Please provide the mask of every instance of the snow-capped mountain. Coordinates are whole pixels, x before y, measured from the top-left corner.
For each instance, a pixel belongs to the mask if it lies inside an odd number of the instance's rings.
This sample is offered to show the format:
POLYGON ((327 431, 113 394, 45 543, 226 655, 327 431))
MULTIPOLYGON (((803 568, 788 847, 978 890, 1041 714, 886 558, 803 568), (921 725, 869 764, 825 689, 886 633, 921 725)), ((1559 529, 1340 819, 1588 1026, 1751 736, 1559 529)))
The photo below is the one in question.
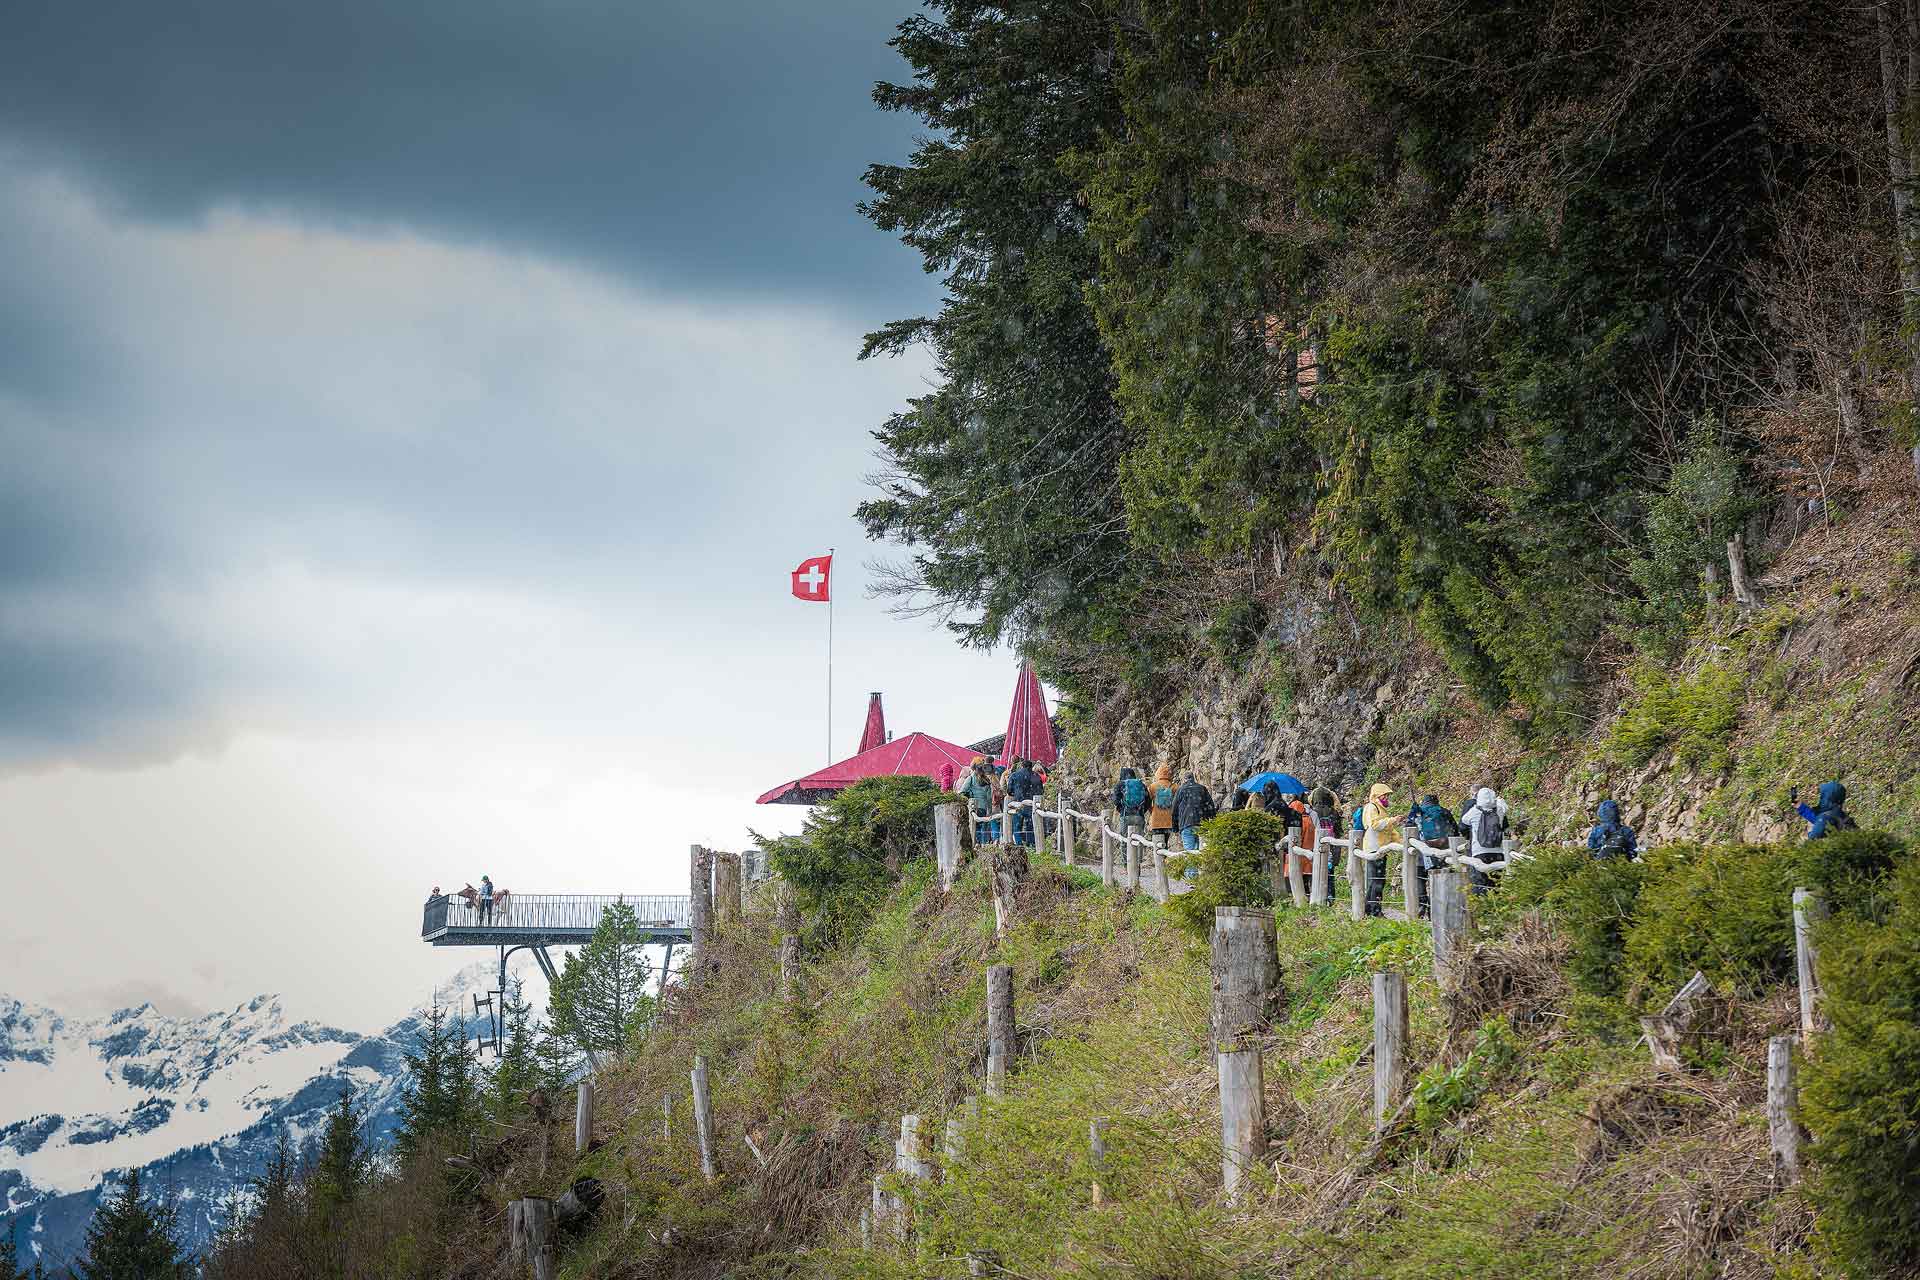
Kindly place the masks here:
MULTIPOLYGON (((229 1011, 192 1018, 166 1017, 147 1005, 92 1019, 70 1020, 49 1009, 0 996, 0 1230, 12 1229, 24 1259, 30 1247, 51 1264, 75 1255, 110 1173, 138 1166, 148 1186, 178 1195, 190 1245, 196 1250, 207 1242, 228 1196, 259 1173, 283 1128, 299 1146, 318 1133, 344 1082, 350 1082, 367 1117, 366 1132, 376 1146, 385 1144, 396 1126, 403 1053, 414 1048, 425 1007, 413 1010, 375 1036, 360 1035, 309 1021, 292 1021, 277 996, 259 996, 229 1011)), ((472 997, 497 985, 498 964, 489 958, 462 969, 435 994, 439 1005, 467 1020, 469 1040, 478 1026, 472 997)), ((516 968, 534 1009, 545 1007, 544 982, 516 968)))

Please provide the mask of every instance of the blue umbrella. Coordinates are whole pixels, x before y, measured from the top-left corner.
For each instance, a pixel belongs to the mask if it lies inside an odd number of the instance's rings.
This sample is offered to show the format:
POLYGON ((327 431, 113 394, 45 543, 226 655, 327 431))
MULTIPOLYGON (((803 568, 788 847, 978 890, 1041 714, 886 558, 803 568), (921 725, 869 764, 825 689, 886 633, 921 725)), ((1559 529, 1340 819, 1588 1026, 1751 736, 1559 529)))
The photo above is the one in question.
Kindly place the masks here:
POLYGON ((1269 782, 1275 783, 1282 794, 1293 794, 1304 795, 1307 789, 1304 783, 1289 773, 1268 771, 1256 775, 1239 784, 1240 789, 1252 793, 1261 792, 1269 782))

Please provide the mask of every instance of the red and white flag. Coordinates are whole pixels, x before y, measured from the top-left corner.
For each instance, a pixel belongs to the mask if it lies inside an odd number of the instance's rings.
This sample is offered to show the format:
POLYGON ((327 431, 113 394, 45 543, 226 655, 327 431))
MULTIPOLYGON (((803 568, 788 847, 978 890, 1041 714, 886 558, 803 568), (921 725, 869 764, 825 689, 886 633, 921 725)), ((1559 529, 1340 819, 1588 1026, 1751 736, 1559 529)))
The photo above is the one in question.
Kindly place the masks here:
POLYGON ((807 558, 793 571, 791 587, 793 596, 802 600, 814 602, 830 602, 830 585, 832 554, 807 558))

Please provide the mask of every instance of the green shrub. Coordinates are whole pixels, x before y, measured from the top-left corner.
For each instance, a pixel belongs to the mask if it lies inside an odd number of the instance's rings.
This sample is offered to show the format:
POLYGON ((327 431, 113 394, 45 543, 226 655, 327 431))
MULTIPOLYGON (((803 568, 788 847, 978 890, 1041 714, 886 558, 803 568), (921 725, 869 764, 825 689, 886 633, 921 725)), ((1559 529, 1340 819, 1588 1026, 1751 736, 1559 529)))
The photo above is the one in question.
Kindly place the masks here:
POLYGON ((1812 1193, 1820 1211, 1822 1236, 1857 1275, 1884 1275, 1920 1264, 1920 860, 1907 860, 1892 883, 1892 908, 1885 923, 1838 916, 1820 929, 1821 976, 1831 1028, 1805 1066, 1801 1102, 1812 1135, 1812 1193))
POLYGON ((1412 1089, 1415 1125, 1422 1131, 1430 1133, 1450 1117, 1471 1108, 1489 1088, 1511 1069, 1519 1059, 1519 1046, 1504 1015, 1488 1018, 1477 1030, 1475 1040, 1467 1054, 1452 1069, 1443 1069, 1437 1062, 1419 1077, 1412 1089))
POLYGON ((1670 743, 1681 763, 1720 771, 1728 765, 1731 740, 1739 720, 1745 696, 1745 672, 1731 662, 1708 662, 1690 675, 1676 676, 1651 665, 1643 666, 1634 676, 1640 697, 1617 718, 1609 733, 1609 755, 1634 767, 1646 762, 1670 743))
POLYGON ((1285 833, 1285 825, 1279 817, 1250 809, 1223 813, 1200 825, 1203 849, 1174 859, 1174 866, 1182 872, 1190 867, 1198 868, 1195 888, 1168 901, 1168 913, 1185 929, 1202 937, 1210 935, 1216 906, 1268 906, 1274 901, 1266 862, 1285 833))
POLYGON ((773 838, 755 837, 767 852, 770 866, 792 886, 807 926, 807 942, 815 954, 856 937, 876 900, 888 890, 908 862, 929 857, 933 842, 933 807, 953 799, 923 776, 887 776, 864 780, 829 797, 806 818, 801 835, 773 838))
POLYGON ((1643 990, 1661 991, 1683 984, 1697 968, 1723 989, 1755 991, 1794 974, 1791 896, 1798 870, 1791 854, 1777 846, 1716 846, 1668 845, 1647 854, 1645 882, 1625 942, 1626 976, 1643 990))
POLYGON ((1521 862, 1506 873, 1498 892, 1483 900, 1482 919, 1496 930, 1507 928, 1520 916, 1538 909, 1556 920, 1573 941, 1568 973, 1576 989, 1597 996, 1615 995, 1621 987, 1626 933, 1632 921, 1647 872, 1646 864, 1616 859, 1596 860, 1582 847, 1549 847, 1533 860, 1521 862))

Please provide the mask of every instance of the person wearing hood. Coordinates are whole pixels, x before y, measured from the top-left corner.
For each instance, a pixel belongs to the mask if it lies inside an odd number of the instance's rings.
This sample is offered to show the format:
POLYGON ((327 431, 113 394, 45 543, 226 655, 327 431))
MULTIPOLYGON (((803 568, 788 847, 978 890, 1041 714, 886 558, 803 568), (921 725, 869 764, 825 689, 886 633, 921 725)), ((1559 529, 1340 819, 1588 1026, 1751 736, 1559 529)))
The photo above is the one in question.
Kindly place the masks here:
POLYGON ((1151 806, 1148 816, 1147 828, 1149 835, 1157 840, 1163 848, 1170 844, 1174 829, 1173 808, 1176 794, 1172 779, 1170 765, 1162 764, 1154 776, 1151 791, 1151 806))
MULTIPOLYGON (((1362 851, 1373 852, 1391 842, 1392 834, 1401 824, 1402 818, 1391 805, 1392 788, 1384 783, 1376 783, 1370 788, 1367 801, 1362 809, 1362 851)), ((1365 863, 1365 913, 1377 917, 1383 914, 1383 900, 1387 874, 1387 857, 1381 856, 1365 863)))
POLYGON ((1144 833, 1149 797, 1146 785, 1138 776, 1135 769, 1121 768, 1113 793, 1113 806, 1118 818, 1123 841, 1134 833, 1144 833))
POLYGON ((1596 815, 1596 825, 1591 829, 1588 840, 1588 848, 1597 859, 1605 860, 1614 858, 1633 859, 1638 852, 1635 830, 1622 823, 1618 802, 1610 798, 1599 803, 1596 815))
MULTIPOLYGON (((1503 861, 1508 812, 1508 803, 1489 787, 1483 786, 1478 789, 1472 802, 1460 816, 1460 825, 1470 838, 1470 855, 1476 859, 1489 862, 1503 861)), ((1476 894, 1485 893, 1494 884, 1488 874, 1477 867, 1470 867, 1471 891, 1476 894)))
POLYGON ((1007 799, 1019 806, 1013 810, 1013 842, 1031 848, 1035 842, 1033 808, 1023 802, 1030 802, 1041 794, 1041 783, 1026 759, 1015 758, 1004 783, 1007 799))
POLYGON ((1808 840, 1820 839, 1836 832, 1857 829, 1857 824, 1843 808, 1848 793, 1843 784, 1836 780, 1822 783, 1818 792, 1818 803, 1812 808, 1799 801, 1797 788, 1790 793, 1790 799, 1795 805, 1797 814, 1809 823, 1808 840))
POLYGON ((1428 874, 1437 867, 1444 866, 1443 859, 1451 838, 1462 834, 1452 811, 1439 803, 1436 794, 1426 794, 1409 812, 1409 821, 1417 829, 1419 841, 1431 848, 1442 850, 1441 855, 1422 853, 1414 864, 1414 873, 1419 886, 1421 901, 1420 915, 1424 918, 1430 916, 1431 897, 1428 874))
POLYGON ((960 791, 968 797, 973 812, 976 846, 982 847, 993 842, 994 787, 984 762, 978 762, 971 769, 960 791))
POLYGON ((1172 808, 1174 828, 1178 831, 1184 851, 1193 851, 1199 848, 1197 826, 1216 815, 1216 807, 1213 798, 1206 788, 1199 784, 1194 774, 1189 772, 1175 795, 1172 808))
POLYGON ((956 787, 956 775, 953 763, 949 761, 942 763, 939 778, 939 787, 942 792, 953 792, 956 787))

